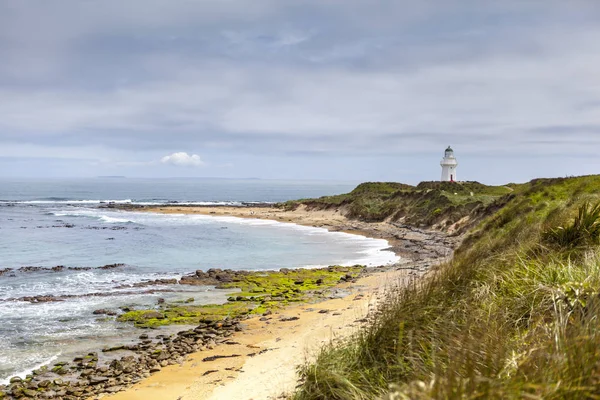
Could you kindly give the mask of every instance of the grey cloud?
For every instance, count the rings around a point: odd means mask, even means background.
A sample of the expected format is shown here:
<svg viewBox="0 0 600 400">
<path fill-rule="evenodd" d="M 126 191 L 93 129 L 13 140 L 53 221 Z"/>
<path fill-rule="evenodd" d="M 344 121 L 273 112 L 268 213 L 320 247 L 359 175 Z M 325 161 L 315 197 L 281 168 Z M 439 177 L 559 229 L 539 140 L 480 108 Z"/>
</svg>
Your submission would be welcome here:
<svg viewBox="0 0 600 400">
<path fill-rule="evenodd" d="M 543 133 L 543 134 L 563 136 L 566 134 L 575 134 L 600 133 L 600 124 L 580 125 L 574 124 L 576 125 L 564 125 L 542 126 L 531 129 L 530 131 L 534 133 Z"/>
<path fill-rule="evenodd" d="M 93 154 L 92 148 L 102 148 L 102 158 L 133 157 L 134 150 L 148 152 L 147 159 L 175 151 L 256 154 L 282 153 L 303 156 L 420 154 L 451 144 L 460 145 L 466 153 L 510 152 L 554 154 L 564 141 L 575 138 L 564 150 L 574 155 L 593 140 L 600 125 L 596 104 L 600 77 L 595 70 L 600 63 L 600 9 L 593 1 L 547 2 L 391 1 L 372 2 L 353 0 L 286 2 L 273 0 L 208 2 L 143 0 L 90 2 L 59 0 L 51 2 L 9 0 L 0 5 L 0 143 L 25 150 L 27 146 Z"/>
</svg>

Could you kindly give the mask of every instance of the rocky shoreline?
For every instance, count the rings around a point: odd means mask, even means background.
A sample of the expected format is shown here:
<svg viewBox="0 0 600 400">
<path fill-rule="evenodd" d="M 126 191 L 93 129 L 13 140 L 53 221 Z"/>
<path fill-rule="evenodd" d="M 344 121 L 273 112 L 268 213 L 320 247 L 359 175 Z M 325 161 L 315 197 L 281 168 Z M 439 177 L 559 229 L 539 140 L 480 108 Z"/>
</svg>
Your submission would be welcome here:
<svg viewBox="0 0 600 400">
<path fill-rule="evenodd" d="M 71 400 L 91 398 L 106 394 L 117 393 L 159 371 L 166 366 L 184 363 L 186 355 L 213 348 L 220 345 L 235 344 L 231 339 L 234 332 L 243 330 L 245 327 L 242 321 L 257 314 L 242 312 L 236 316 L 202 320 L 193 328 L 184 330 L 172 335 L 162 334 L 160 330 L 151 330 L 141 334 L 138 341 L 128 344 L 114 346 L 79 356 L 68 362 L 62 361 L 35 370 L 25 378 L 13 377 L 8 385 L 0 385 L 0 400 L 25 399 L 44 399 Z M 358 275 L 342 273 L 335 266 L 322 269 L 306 270 L 287 270 L 254 272 L 212 269 L 207 271 L 198 271 L 182 278 L 180 284 L 220 286 L 219 285 L 243 283 L 245 278 L 263 277 L 270 274 L 278 279 L 280 274 L 291 275 L 295 285 L 299 286 L 307 282 L 295 277 L 298 272 L 307 271 L 313 276 L 335 272 L 337 283 L 354 282 Z M 324 285 L 322 290 L 310 290 L 310 299 L 302 298 L 307 301 L 313 301 L 335 292 L 335 284 L 328 283 L 322 278 L 317 278 L 314 282 L 318 285 Z M 160 304 L 161 308 L 155 311 L 143 311 L 143 322 L 154 321 L 164 321 L 167 316 L 167 310 L 174 305 Z M 248 303 L 253 296 L 240 296 L 230 299 L 230 303 Z M 284 292 L 281 297 L 276 299 L 269 295 L 268 300 L 284 303 L 288 300 Z M 117 315 L 111 310 L 95 310 L 96 314 Z M 269 308 L 261 314 L 265 318 L 273 313 Z M 369 273 L 361 267 L 359 275 Z M 150 281 L 147 285 L 163 283 Z M 207 357 L 204 362 L 215 361 Z M 254 356 L 250 353 L 244 356 Z"/>
<path fill-rule="evenodd" d="M 74 400 L 100 397 L 122 391 L 170 365 L 183 364 L 189 354 L 235 343 L 231 335 L 246 328 L 242 321 L 251 316 L 262 316 L 261 320 L 271 318 L 272 308 L 284 307 L 293 302 L 317 302 L 327 298 L 336 298 L 337 285 L 353 282 L 359 277 L 388 270 L 410 270 L 409 274 L 416 276 L 424 275 L 432 266 L 451 255 L 461 238 L 392 223 L 376 224 L 350 220 L 321 222 L 303 221 L 308 225 L 384 239 L 390 242 L 390 249 L 403 258 L 403 263 L 392 266 L 359 269 L 346 272 L 330 267 L 325 272 L 334 273 L 333 280 L 315 275 L 319 270 L 298 270 L 305 275 L 286 277 L 290 270 L 273 271 L 275 284 L 263 280 L 259 274 L 243 271 L 219 270 L 197 271 L 174 282 L 151 281 L 139 283 L 136 287 L 166 284 L 207 285 L 223 288 L 240 288 L 242 293 L 229 299 L 228 305 L 243 305 L 242 311 L 232 316 L 199 320 L 191 327 L 172 335 L 162 334 L 160 330 L 144 331 L 135 342 L 103 349 L 97 352 L 92 352 L 68 362 L 59 362 L 47 367 L 39 368 L 23 379 L 14 376 L 8 385 L 0 385 L 0 400 L 25 399 L 41 399 Z M 132 318 L 121 321 L 133 321 L 137 326 L 150 328 L 160 326 L 171 317 L 171 305 L 160 304 L 159 310 L 130 312 Z M 255 208 L 267 212 L 271 209 L 265 205 Z M 216 361 L 209 356 L 201 360 L 208 363 Z M 99 314 L 116 315 L 110 310 L 97 310 L 108 311 Z M 30 270 L 20 272 L 38 271 L 35 266 Z M 33 298 L 27 301 L 36 302 L 41 300 Z M 253 357 L 254 352 L 242 356 Z M 247 310 L 259 311 L 251 314 Z M 3 273 L 13 273 L 12 269 Z"/>
<path fill-rule="evenodd" d="M 268 302 L 275 301 L 270 308 L 259 314 L 243 312 L 236 316 L 201 320 L 193 327 L 168 335 L 154 329 L 142 331 L 137 341 L 105 348 L 101 350 L 39 368 L 24 378 L 12 377 L 8 385 L 0 385 L 0 400 L 34 399 L 76 400 L 90 398 L 96 398 L 124 390 L 168 366 L 184 363 L 188 354 L 212 349 L 220 345 L 237 344 L 232 338 L 233 333 L 245 330 L 244 320 L 257 315 L 263 320 L 272 319 L 273 309 L 282 309 L 289 299 L 283 292 L 279 298 L 268 297 Z M 276 280 L 282 275 L 290 275 L 295 285 L 307 284 L 306 280 L 298 279 L 297 273 L 308 272 L 317 285 L 323 285 L 321 289 L 308 289 L 305 293 L 293 292 L 302 297 L 297 300 L 309 303 L 346 296 L 348 292 L 339 289 L 339 284 L 349 284 L 361 277 L 393 269 L 411 269 L 416 274 L 424 273 L 430 264 L 426 262 L 414 262 L 409 265 L 383 266 L 375 268 L 358 268 L 353 274 L 340 272 L 336 266 L 321 269 L 305 270 L 290 270 L 253 272 L 212 269 L 208 271 L 199 271 L 182 278 L 183 283 L 198 285 L 223 285 L 241 283 L 254 279 L 259 275 L 272 274 Z M 167 312 L 173 304 L 159 304 L 160 308 L 154 311 L 143 311 L 143 321 L 162 321 L 169 317 Z M 243 296 L 231 298 L 227 304 L 252 302 L 248 293 Z M 335 284 L 315 277 L 335 272 Z M 97 314 L 116 315 L 112 310 L 97 310 Z M 293 321 L 299 318 L 279 316 L 280 322 Z M 255 306 L 260 307 L 265 301 L 259 300 Z M 256 354 L 251 352 L 243 355 L 252 357 Z M 216 361 L 208 357 L 203 362 Z M 141 324 L 140 327 L 153 327 Z"/>
<path fill-rule="evenodd" d="M 230 339 L 234 332 L 245 329 L 242 321 L 257 314 L 250 311 L 260 310 L 263 317 L 271 315 L 273 309 L 278 309 L 291 301 L 314 301 L 332 293 L 331 289 L 339 283 L 352 282 L 365 270 L 361 267 L 341 267 L 334 266 L 322 269 L 266 271 L 255 272 L 213 269 L 206 271 L 200 270 L 169 283 L 233 288 L 238 286 L 245 287 L 263 282 L 263 288 L 255 287 L 256 293 L 239 293 L 243 296 L 231 297 L 226 304 L 212 306 L 234 316 L 218 316 L 214 318 L 196 320 L 195 326 L 172 335 L 165 335 L 159 330 L 151 330 L 141 334 L 138 341 L 106 348 L 77 357 L 68 362 L 62 361 L 35 370 L 25 378 L 13 377 L 8 385 L 0 385 L 0 399 L 47 399 L 68 400 L 83 399 L 121 391 L 167 366 L 184 363 L 186 355 L 213 348 L 222 344 L 235 344 Z M 152 328 L 171 323 L 171 310 L 176 310 L 176 316 L 181 315 L 182 304 L 166 304 L 160 298 L 156 310 L 133 310 L 126 308 L 119 309 L 120 315 L 116 320 L 133 321 L 139 328 Z M 64 300 L 59 296 L 35 296 L 31 298 L 17 299 L 33 303 Z M 280 281 L 282 276 L 288 276 L 296 288 L 286 290 L 287 286 Z M 118 316 L 116 311 L 102 309 L 93 312 L 98 315 Z M 308 283 L 308 276 L 319 289 L 313 290 L 313 286 L 304 290 L 298 289 Z M 204 310 L 203 306 L 189 306 L 186 310 L 187 315 L 192 315 L 194 310 Z M 141 286 L 148 286 L 165 284 L 164 280 L 143 282 Z M 244 306 L 233 310 L 227 306 L 239 304 Z M 262 289 L 276 290 L 276 292 L 267 292 Z M 134 315 L 134 319 L 121 318 Z M 32 266 L 31 271 L 39 269 Z M 196 315 L 203 315 L 201 311 Z"/>
<path fill-rule="evenodd" d="M 17 377 L 11 378 L 10 383 L 0 387 L 0 399 L 41 399 L 72 400 L 89 398 L 99 395 L 119 392 L 169 365 L 180 364 L 184 362 L 186 354 L 213 348 L 220 344 L 226 344 L 235 331 L 243 330 L 243 326 L 238 318 L 219 321 L 204 321 L 194 328 L 169 336 L 159 334 L 151 338 L 149 334 L 141 334 L 137 343 L 104 349 L 102 353 L 114 353 L 104 364 L 100 364 L 100 357 L 96 351 L 81 357 L 76 357 L 70 362 L 59 362 L 50 367 L 43 367 L 34 371 L 24 379 Z"/>
</svg>

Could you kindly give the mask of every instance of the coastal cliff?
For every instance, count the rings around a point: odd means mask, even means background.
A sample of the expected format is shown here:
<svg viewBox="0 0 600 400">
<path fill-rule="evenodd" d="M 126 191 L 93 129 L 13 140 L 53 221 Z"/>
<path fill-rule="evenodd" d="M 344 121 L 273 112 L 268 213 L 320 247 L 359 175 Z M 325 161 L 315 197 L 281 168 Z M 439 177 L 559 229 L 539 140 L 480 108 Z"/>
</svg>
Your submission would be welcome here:
<svg viewBox="0 0 600 400">
<path fill-rule="evenodd" d="M 309 199 L 295 200 L 276 205 L 286 210 L 293 210 L 303 205 L 308 210 L 336 210 L 349 219 L 367 222 L 388 222 L 460 235 L 472 227 L 483 218 L 501 208 L 508 200 L 514 189 L 508 186 L 489 186 L 476 182 L 422 182 L 416 186 L 398 183 L 369 182 L 361 184 L 348 194 Z"/>
</svg>

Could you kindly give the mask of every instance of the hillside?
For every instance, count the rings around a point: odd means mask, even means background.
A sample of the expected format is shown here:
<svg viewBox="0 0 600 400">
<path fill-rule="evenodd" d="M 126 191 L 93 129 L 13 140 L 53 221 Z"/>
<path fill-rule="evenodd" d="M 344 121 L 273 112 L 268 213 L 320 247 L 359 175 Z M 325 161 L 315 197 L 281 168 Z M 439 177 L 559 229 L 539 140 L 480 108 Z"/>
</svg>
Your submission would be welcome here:
<svg viewBox="0 0 600 400">
<path fill-rule="evenodd" d="M 295 209 L 303 204 L 309 210 L 336 209 L 348 218 L 369 222 L 389 221 L 402 223 L 413 226 L 457 233 L 463 233 L 485 216 L 495 211 L 507 201 L 514 188 L 503 186 L 488 186 L 475 182 L 423 182 L 416 186 L 397 183 L 370 183 L 361 184 L 348 194 L 322 197 L 317 199 L 306 199 L 282 203 L 277 206 L 286 209 Z"/>
<path fill-rule="evenodd" d="M 413 187 L 391 184 L 364 184 L 350 194 L 303 202 L 313 207 L 346 207 L 345 212 L 362 218 L 383 219 L 403 219 L 433 225 L 442 219 L 469 216 L 477 209 L 488 210 L 488 215 L 472 227 L 452 261 L 442 265 L 412 287 L 390 291 L 366 327 L 351 339 L 325 347 L 314 363 L 301 367 L 302 384 L 294 395 L 294 399 L 488 399 L 577 399 L 600 398 L 600 175 L 564 179 L 538 179 L 522 185 L 511 185 L 510 193 L 502 194 L 498 188 L 467 186 L 461 191 L 439 184 L 428 183 Z M 433 210 L 442 209 L 436 220 Z"/>
</svg>

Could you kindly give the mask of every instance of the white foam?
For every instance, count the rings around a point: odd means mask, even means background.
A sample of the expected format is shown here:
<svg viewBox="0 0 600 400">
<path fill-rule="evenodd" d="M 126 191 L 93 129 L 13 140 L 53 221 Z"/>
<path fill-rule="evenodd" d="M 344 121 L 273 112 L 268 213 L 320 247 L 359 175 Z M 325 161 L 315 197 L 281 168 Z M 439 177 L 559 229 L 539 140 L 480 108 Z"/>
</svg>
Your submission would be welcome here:
<svg viewBox="0 0 600 400">
<path fill-rule="evenodd" d="M 108 223 L 130 223 L 135 222 L 130 218 L 119 218 L 119 212 L 106 212 L 101 210 L 95 209 L 87 209 L 83 209 L 63 210 L 50 213 L 53 215 L 61 217 L 69 216 L 74 217 L 85 217 L 97 219 L 103 222 Z"/>
<path fill-rule="evenodd" d="M 116 295 L 123 291 L 144 292 L 147 288 L 133 286 L 142 282 L 163 279 L 180 279 L 184 275 L 180 273 L 159 273 L 133 274 L 125 272 L 112 272 L 93 270 L 86 271 L 72 271 L 68 274 L 50 275 L 46 276 L 44 280 L 36 281 L 29 280 L 23 281 L 7 281 L 1 288 L 0 300 L 6 300 L 10 298 L 16 298 L 39 295 L 84 295 L 92 293 L 112 293 Z M 156 285 L 152 287 L 169 286 L 167 285 Z M 36 304 L 35 307 L 39 308 L 43 304 Z M 117 286 L 124 286 L 119 290 Z M 46 304 L 57 304 L 51 302 Z"/>
<path fill-rule="evenodd" d="M 48 365 L 54 361 L 58 359 L 58 357 L 63 353 L 57 353 L 48 359 L 30 368 L 14 374 L 12 376 L 0 381 L 0 385 L 8 385 L 10 382 L 10 378 L 17 376 L 23 378 L 25 378 L 26 375 L 30 374 L 35 370 Z"/>
<path fill-rule="evenodd" d="M 195 214 L 178 214 L 144 213 L 124 211 L 113 211 L 94 209 L 77 209 L 58 212 L 54 215 L 61 216 L 81 216 L 95 218 L 105 223 L 171 224 L 178 225 L 182 224 L 187 225 L 212 223 L 217 222 L 228 224 L 262 227 L 269 227 L 298 230 L 304 235 L 313 237 L 320 236 L 331 238 L 335 237 L 336 240 L 347 242 L 354 242 L 368 248 L 360 251 L 360 257 L 348 261 L 341 260 L 340 265 L 353 265 L 358 264 L 370 266 L 394 264 L 401 259 L 394 252 L 384 250 L 390 246 L 387 240 L 371 238 L 357 234 L 342 232 L 330 232 L 326 228 L 305 226 L 289 222 L 283 222 L 274 220 L 246 218 L 231 216 L 201 215 Z"/>
<path fill-rule="evenodd" d="M 39 200 L 17 201 L 8 201 L 4 200 L 0 201 L 0 203 L 25 204 L 76 204 L 84 204 L 88 205 L 108 203 L 121 204 L 128 204 L 132 203 L 132 199 L 126 199 L 122 200 Z"/>
<path fill-rule="evenodd" d="M 264 219 L 244 218 L 232 216 L 224 216 L 189 214 L 178 214 L 144 213 L 124 211 L 112 211 L 92 209 L 84 209 L 82 210 L 69 210 L 65 215 L 93 217 L 107 223 L 123 223 L 128 222 L 142 224 L 168 223 L 175 224 L 201 224 L 219 222 L 225 224 L 231 224 L 261 227 L 271 227 L 296 230 L 307 236 L 321 236 L 330 238 L 335 237 L 336 240 L 347 242 L 355 242 L 367 248 L 359 252 L 361 256 L 348 261 L 342 260 L 339 265 L 354 265 L 358 264 L 370 266 L 387 265 L 398 262 L 401 258 L 391 251 L 386 251 L 390 246 L 388 240 L 371 238 L 357 234 L 342 232 L 331 232 L 325 228 L 300 225 L 295 223 Z"/>
<path fill-rule="evenodd" d="M 272 220 L 244 218 L 231 216 L 196 215 L 184 214 L 171 214 L 149 213 L 156 216 L 161 216 L 172 221 L 216 221 L 241 225 L 283 227 L 281 228 L 298 230 L 308 235 L 322 235 L 330 237 L 337 236 L 338 240 L 359 242 L 364 245 L 368 245 L 368 248 L 358 252 L 365 255 L 358 258 L 340 263 L 340 265 L 347 266 L 358 265 L 356 264 L 371 266 L 387 265 L 397 263 L 401 259 L 393 251 L 384 250 L 390 247 L 388 240 L 371 238 L 362 235 L 343 232 L 330 232 L 325 228 L 305 226 L 289 222 L 283 222 Z M 309 268 L 326 267 L 324 265 L 307 266 Z"/>
<path fill-rule="evenodd" d="M 84 199 L 86 200 L 79 199 L 77 200 L 16 200 L 0 200 L 0 203 L 43 205 L 50 205 L 54 204 L 61 205 L 95 205 L 112 203 L 113 204 L 128 204 L 148 206 L 162 206 L 166 205 L 171 206 L 234 206 L 239 207 L 244 205 L 244 202 L 234 201 L 150 201 L 137 201 L 130 199 Z M 274 204 L 270 202 L 248 202 L 254 204 Z"/>
<path fill-rule="evenodd" d="M 238 206 L 236 207 L 243 206 L 243 203 L 236 201 L 213 201 L 215 202 L 207 201 L 202 201 L 176 202 L 168 201 L 158 202 L 136 201 L 131 203 L 136 205 L 155 206 L 161 206 L 165 205 L 172 206 L 176 206 L 180 205 L 185 206 Z M 269 204 L 267 203 L 260 203 L 263 204 Z"/>
<path fill-rule="evenodd" d="M 106 223 L 132 223 L 133 221 L 129 219 L 118 218 L 102 215 L 104 216 L 100 216 L 100 220 Z"/>
</svg>

